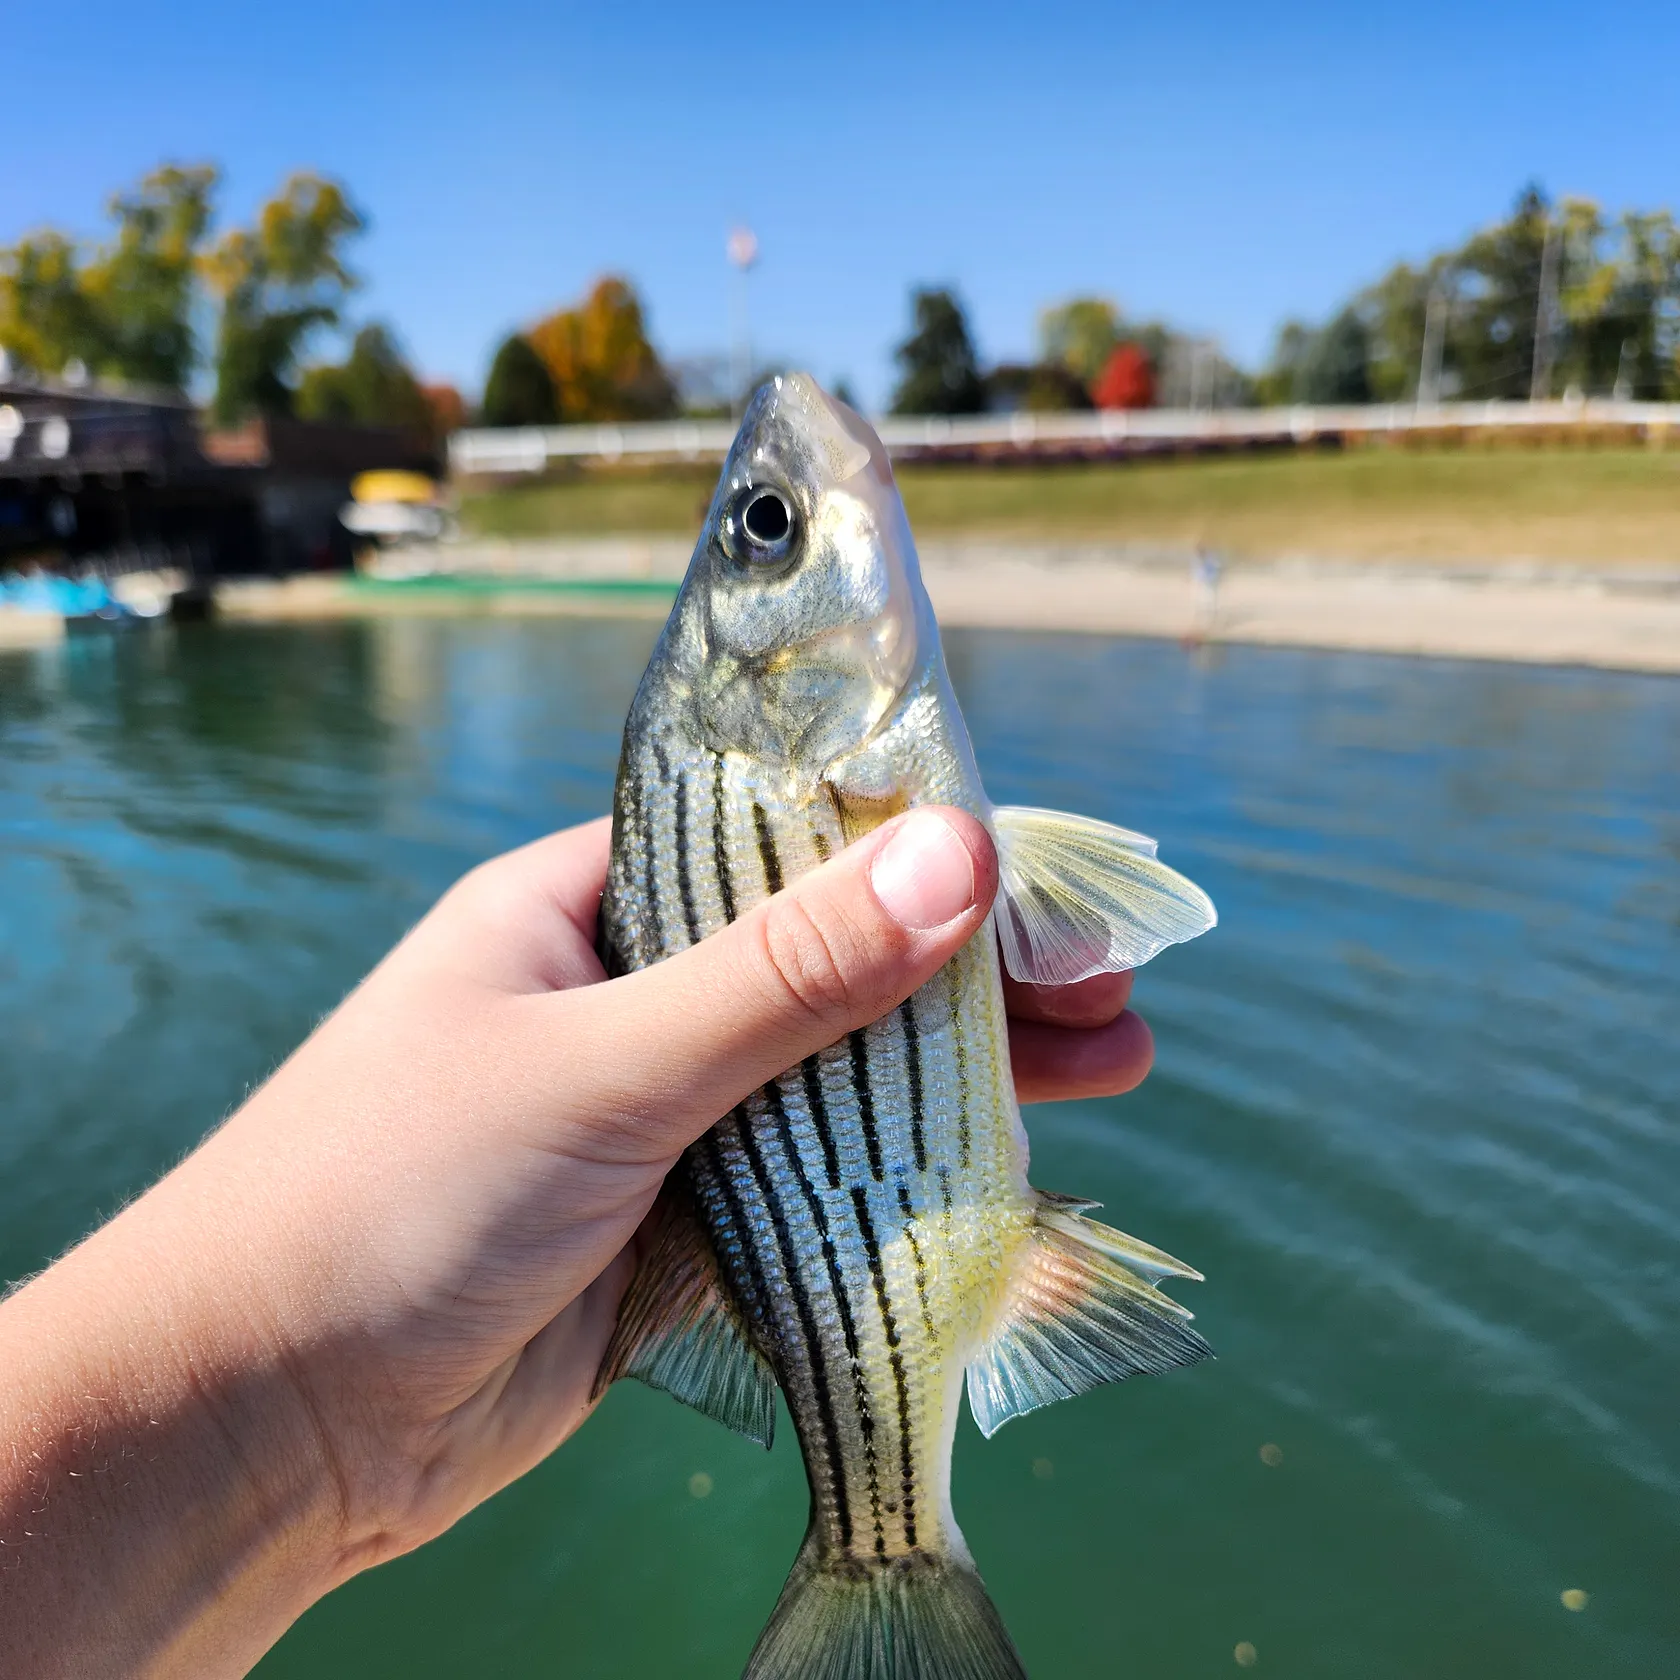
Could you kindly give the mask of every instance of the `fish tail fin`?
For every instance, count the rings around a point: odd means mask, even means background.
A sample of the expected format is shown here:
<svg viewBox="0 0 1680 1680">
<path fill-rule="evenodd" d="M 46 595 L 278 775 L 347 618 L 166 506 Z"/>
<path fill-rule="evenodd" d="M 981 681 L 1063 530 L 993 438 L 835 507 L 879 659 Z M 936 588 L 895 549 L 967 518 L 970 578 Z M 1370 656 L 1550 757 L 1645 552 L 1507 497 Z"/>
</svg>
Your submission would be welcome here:
<svg viewBox="0 0 1680 1680">
<path fill-rule="evenodd" d="M 973 1564 L 964 1558 L 921 1552 L 879 1562 L 821 1557 L 813 1537 L 808 1536 L 745 1670 L 743 1680 L 1026 1680 L 1020 1658 Z"/>
</svg>

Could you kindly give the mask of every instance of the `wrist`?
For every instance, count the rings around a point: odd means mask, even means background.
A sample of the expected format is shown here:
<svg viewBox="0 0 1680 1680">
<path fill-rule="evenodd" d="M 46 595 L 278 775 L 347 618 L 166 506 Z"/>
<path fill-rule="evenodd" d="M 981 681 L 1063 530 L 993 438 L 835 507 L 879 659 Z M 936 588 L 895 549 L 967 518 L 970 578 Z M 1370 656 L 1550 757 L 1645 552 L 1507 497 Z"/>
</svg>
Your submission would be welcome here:
<svg viewBox="0 0 1680 1680">
<path fill-rule="evenodd" d="M 239 1291 L 238 1269 L 206 1234 L 184 1247 L 152 1215 L 148 1197 L 0 1308 L 0 1355 L 8 1368 L 2 1423 L 12 1456 L 0 1456 L 0 1527 L 9 1568 L 0 1577 L 0 1672 L 85 1677 L 188 1673 L 204 1677 L 243 1674 L 305 1608 L 328 1589 L 344 1552 L 344 1517 L 331 1470 L 283 1360 L 244 1312 L 228 1310 Z"/>
</svg>

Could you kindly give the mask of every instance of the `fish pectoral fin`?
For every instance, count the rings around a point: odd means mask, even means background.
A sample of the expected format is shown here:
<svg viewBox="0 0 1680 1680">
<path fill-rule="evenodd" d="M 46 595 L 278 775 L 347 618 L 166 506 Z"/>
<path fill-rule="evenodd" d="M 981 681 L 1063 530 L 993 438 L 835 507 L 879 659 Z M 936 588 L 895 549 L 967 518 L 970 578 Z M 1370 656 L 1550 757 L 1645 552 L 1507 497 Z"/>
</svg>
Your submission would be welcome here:
<svg viewBox="0 0 1680 1680">
<path fill-rule="evenodd" d="M 1205 891 L 1158 860 L 1153 839 L 1093 819 L 1028 807 L 997 807 L 991 815 L 1001 869 L 996 921 L 1004 965 L 1015 980 L 1042 985 L 1064 985 L 1096 974 L 1137 968 L 1167 946 L 1196 937 L 1216 924 L 1217 912 Z"/>
<path fill-rule="evenodd" d="M 743 1316 L 726 1293 L 712 1246 L 694 1211 L 673 1195 L 663 1202 L 655 1238 L 621 1304 L 619 1318 L 595 1381 L 596 1399 L 620 1377 L 633 1377 L 669 1394 L 768 1449 L 774 1436 L 776 1382 L 768 1362 L 752 1343 Z"/>
<path fill-rule="evenodd" d="M 1095 1387 L 1143 1372 L 1159 1373 L 1195 1363 L 1211 1354 L 1208 1344 L 1189 1326 L 1190 1312 L 1154 1287 L 1164 1277 L 1200 1280 L 1200 1274 L 1161 1251 L 1083 1215 L 1095 1204 L 1037 1191 L 1038 1205 L 1032 1235 L 1012 1283 L 1004 1318 L 966 1372 L 969 1406 L 982 1433 L 989 1438 L 1009 1419 Z"/>
</svg>

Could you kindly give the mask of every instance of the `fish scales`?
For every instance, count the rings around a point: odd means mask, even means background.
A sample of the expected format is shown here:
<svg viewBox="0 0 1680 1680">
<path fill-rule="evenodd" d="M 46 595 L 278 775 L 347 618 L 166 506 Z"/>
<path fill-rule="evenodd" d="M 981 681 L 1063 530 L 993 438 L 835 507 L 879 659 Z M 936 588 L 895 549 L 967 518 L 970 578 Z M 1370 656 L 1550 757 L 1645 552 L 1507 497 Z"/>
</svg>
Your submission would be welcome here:
<svg viewBox="0 0 1680 1680">
<path fill-rule="evenodd" d="M 963 1391 L 987 1435 L 1013 1415 L 1132 1373 L 1194 1362 L 1208 1351 L 1157 1284 L 1190 1268 L 1085 1216 L 1095 1204 L 1033 1191 L 1009 1058 L 999 950 L 1018 979 L 1052 985 L 1131 966 L 1214 922 L 1205 894 L 1155 860 L 1153 841 L 1088 819 L 989 805 L 953 695 L 886 454 L 866 423 L 800 374 L 767 385 L 747 411 L 684 585 L 626 720 L 599 944 L 610 975 L 646 968 L 714 934 L 910 805 L 939 802 L 967 809 L 991 827 L 1000 854 L 1000 897 L 988 926 L 901 1006 L 790 1068 L 750 1096 L 681 1157 L 650 1255 L 630 1289 L 599 1381 L 635 1374 L 768 1443 L 774 1381 L 786 1398 L 811 1484 L 808 1538 L 747 1668 L 747 1680 L 1021 1680 L 1020 1661 L 980 1581 L 950 1509 L 950 1451 Z"/>
<path fill-rule="evenodd" d="M 943 1462 L 959 1405 L 953 1356 L 981 1310 L 971 1278 L 996 1274 L 1010 1219 L 996 1188 L 996 1161 L 1010 1153 L 1009 1103 L 979 1104 L 984 1146 L 976 1150 L 966 1067 L 977 1064 L 995 1084 L 1003 1071 L 995 1052 L 963 1045 L 1006 1030 L 995 967 L 964 955 L 892 1013 L 765 1086 L 684 1158 L 681 1168 L 715 1238 L 731 1284 L 762 1335 L 816 1483 L 826 1541 L 838 1554 L 879 1558 L 941 1547 L 949 1515 Z M 674 953 L 726 924 L 845 845 L 844 825 L 832 800 L 793 803 L 773 779 L 735 755 L 709 753 L 659 739 L 648 741 L 644 776 L 625 779 L 640 794 L 620 807 L 626 842 L 614 867 L 615 947 L 633 969 Z"/>
</svg>

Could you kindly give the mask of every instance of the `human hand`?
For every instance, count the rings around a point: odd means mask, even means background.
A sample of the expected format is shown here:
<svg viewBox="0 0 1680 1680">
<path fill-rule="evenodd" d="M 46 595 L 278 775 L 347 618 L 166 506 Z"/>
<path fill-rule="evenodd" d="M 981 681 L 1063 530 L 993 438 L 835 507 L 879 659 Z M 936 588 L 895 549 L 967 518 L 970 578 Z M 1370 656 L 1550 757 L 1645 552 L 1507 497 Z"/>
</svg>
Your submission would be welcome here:
<svg viewBox="0 0 1680 1680">
<path fill-rule="evenodd" d="M 580 1423 L 633 1261 L 634 1235 L 679 1151 L 767 1078 L 895 1006 L 980 928 L 996 885 L 991 842 L 973 818 L 947 811 L 901 817 L 702 945 L 643 972 L 606 983 L 592 944 L 610 837 L 605 821 L 562 833 L 480 868 L 458 885 L 248 1104 L 171 1176 L 0 1311 L 0 1350 L 36 1354 L 22 1427 L 50 1476 L 77 1478 L 81 1445 L 137 1442 L 156 1470 L 143 1521 L 175 1543 L 126 1552 L 109 1504 L 95 1507 L 106 1540 L 77 1554 L 69 1521 L 45 1595 L 32 1591 L 30 1614 L 42 1630 L 69 1566 L 88 1585 L 73 1619 L 87 1650 L 145 1652 L 146 1662 L 44 1661 L 58 1646 L 39 1632 L 27 1672 L 240 1674 L 311 1600 L 354 1572 L 425 1541 L 542 1458 Z M 1064 989 L 1007 986 L 1017 1081 L 1025 1101 L 1130 1089 L 1148 1069 L 1149 1033 L 1125 1008 L 1130 976 L 1106 976 Z M 37 1349 L 68 1323 L 101 1369 L 99 1414 L 66 1425 L 51 1363 Z M 1 1600 L 56 1555 L 39 1544 L 0 1586 Z M 110 1493 L 62 1483 L 57 1512 Z M 5 1477 L 0 1473 L 0 1539 L 6 1536 Z"/>
</svg>

